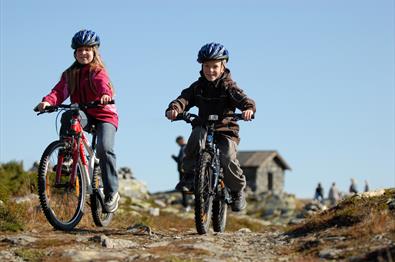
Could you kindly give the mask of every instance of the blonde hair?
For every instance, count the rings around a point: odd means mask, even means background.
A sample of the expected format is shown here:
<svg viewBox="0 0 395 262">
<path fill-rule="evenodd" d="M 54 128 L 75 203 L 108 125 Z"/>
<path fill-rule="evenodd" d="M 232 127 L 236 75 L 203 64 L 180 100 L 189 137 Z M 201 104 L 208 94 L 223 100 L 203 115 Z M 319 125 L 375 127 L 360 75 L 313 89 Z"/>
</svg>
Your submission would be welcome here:
<svg viewBox="0 0 395 262">
<path fill-rule="evenodd" d="M 65 71 L 67 84 L 68 84 L 69 92 L 71 94 L 76 90 L 79 85 L 79 79 L 80 65 L 77 60 Z M 94 54 L 92 62 L 89 64 L 90 68 L 90 72 L 95 71 L 101 69 L 105 69 L 105 65 L 104 64 L 97 46 L 92 46 L 91 48 Z M 113 86 L 111 82 L 110 81 L 109 85 L 113 92 L 113 95 L 115 95 L 115 91 Z M 77 49 L 75 49 L 74 54 L 74 58 L 76 55 Z"/>
</svg>

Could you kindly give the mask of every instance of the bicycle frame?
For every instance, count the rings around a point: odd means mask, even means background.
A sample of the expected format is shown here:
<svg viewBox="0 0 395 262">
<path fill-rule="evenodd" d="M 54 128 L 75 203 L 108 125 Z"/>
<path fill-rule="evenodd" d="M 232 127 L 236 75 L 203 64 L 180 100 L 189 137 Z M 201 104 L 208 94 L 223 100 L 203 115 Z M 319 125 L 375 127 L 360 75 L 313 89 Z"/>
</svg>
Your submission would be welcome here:
<svg viewBox="0 0 395 262">
<path fill-rule="evenodd" d="M 74 185 L 76 180 L 77 172 L 77 164 L 80 158 L 82 164 L 84 168 L 82 171 L 86 178 L 87 186 L 87 193 L 90 194 L 92 193 L 92 187 L 91 180 L 92 182 L 93 171 L 96 160 L 94 148 L 95 147 L 96 135 L 94 134 L 92 138 L 92 148 L 84 132 L 80 122 L 78 118 L 78 114 L 72 116 L 70 131 L 74 134 L 63 138 L 64 141 L 69 144 L 72 148 L 72 156 L 73 162 L 71 172 L 70 181 L 70 185 Z M 56 184 L 60 184 L 62 173 L 62 165 L 65 157 L 61 154 L 58 158 L 56 173 Z M 89 158 L 89 162 L 85 153 L 87 151 Z"/>
<path fill-rule="evenodd" d="M 218 119 L 218 115 L 210 115 L 209 118 L 209 123 L 207 129 L 207 135 L 206 140 L 205 147 L 204 151 L 207 151 L 212 157 L 212 163 L 211 168 L 213 172 L 214 179 L 212 187 L 215 190 L 217 187 L 219 179 L 221 174 L 220 169 L 220 161 L 219 156 L 220 152 L 216 145 L 215 141 L 215 123 Z M 211 192 L 209 193 L 215 194 L 215 192 Z"/>
</svg>

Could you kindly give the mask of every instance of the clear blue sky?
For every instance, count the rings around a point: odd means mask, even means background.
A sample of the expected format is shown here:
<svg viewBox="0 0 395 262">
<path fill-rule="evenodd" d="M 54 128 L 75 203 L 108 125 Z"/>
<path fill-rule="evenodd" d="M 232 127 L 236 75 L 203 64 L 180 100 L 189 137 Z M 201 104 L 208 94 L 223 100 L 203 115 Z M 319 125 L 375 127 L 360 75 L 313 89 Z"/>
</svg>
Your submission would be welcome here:
<svg viewBox="0 0 395 262">
<path fill-rule="evenodd" d="M 169 155 L 179 152 L 174 140 L 177 135 L 189 136 L 190 127 L 183 123 L 172 123 L 165 119 L 164 111 L 170 101 L 198 78 L 200 68 L 195 56 L 203 44 L 214 41 L 223 43 L 230 52 L 229 68 L 238 84 L 257 104 L 256 121 L 241 124 L 241 143 L 238 150 L 277 150 L 294 170 L 286 173 L 285 190 L 302 197 L 311 197 L 317 183 L 322 182 L 327 192 L 332 181 L 336 181 L 341 190 L 347 190 L 351 177 L 357 178 L 360 190 L 366 178 L 372 188 L 395 187 L 394 140 L 394 1 L 337 0 L 331 1 L 304 0 L 264 1 L 80 1 L 43 1 L 1 0 L 1 97 L 0 162 L 23 160 L 26 169 L 39 159 L 46 145 L 57 137 L 55 129 L 55 114 L 37 117 L 31 110 L 57 82 L 61 74 L 73 61 L 71 38 L 76 31 L 86 28 L 96 31 L 102 39 L 101 52 L 117 92 L 116 100 L 120 116 L 120 128 L 115 141 L 119 167 L 130 166 L 137 178 L 145 181 L 151 192 L 173 188 L 177 181 L 176 165 Z"/>
</svg>

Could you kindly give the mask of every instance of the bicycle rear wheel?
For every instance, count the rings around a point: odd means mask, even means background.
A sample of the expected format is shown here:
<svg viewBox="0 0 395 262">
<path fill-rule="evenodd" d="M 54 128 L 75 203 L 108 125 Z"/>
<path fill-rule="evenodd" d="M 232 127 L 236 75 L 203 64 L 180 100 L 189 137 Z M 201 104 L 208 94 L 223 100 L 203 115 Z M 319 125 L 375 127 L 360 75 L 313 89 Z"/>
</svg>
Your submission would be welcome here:
<svg viewBox="0 0 395 262">
<path fill-rule="evenodd" d="M 85 200 L 86 185 L 83 173 L 83 167 L 80 162 L 76 163 L 77 175 L 73 184 L 70 183 L 71 171 L 73 165 L 72 154 L 72 148 L 65 141 L 53 141 L 45 150 L 41 158 L 38 173 L 38 191 L 41 207 L 49 223 L 56 229 L 67 231 L 72 230 L 80 221 L 83 215 L 84 204 Z M 58 169 L 60 179 L 57 182 L 55 177 Z"/>
<path fill-rule="evenodd" d="M 209 229 L 212 210 L 213 198 L 212 191 L 212 180 L 211 159 L 211 155 L 207 152 L 203 152 L 199 160 L 199 168 L 195 178 L 195 223 L 198 234 L 206 234 Z"/>
<path fill-rule="evenodd" d="M 113 213 L 107 213 L 103 212 L 103 210 L 102 205 L 100 201 L 104 201 L 103 185 L 101 177 L 101 172 L 99 167 L 99 170 L 95 171 L 93 177 L 92 182 L 93 192 L 90 196 L 91 207 L 91 211 L 94 222 L 96 226 L 101 227 L 106 227 L 111 221 L 113 217 Z"/>
</svg>

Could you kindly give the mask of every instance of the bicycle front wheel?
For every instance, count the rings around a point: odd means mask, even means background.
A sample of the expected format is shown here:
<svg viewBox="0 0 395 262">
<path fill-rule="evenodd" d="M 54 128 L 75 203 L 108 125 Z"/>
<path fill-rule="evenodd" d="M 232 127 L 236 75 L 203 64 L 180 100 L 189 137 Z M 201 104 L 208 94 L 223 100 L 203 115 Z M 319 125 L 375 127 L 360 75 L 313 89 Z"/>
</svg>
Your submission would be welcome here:
<svg viewBox="0 0 395 262">
<path fill-rule="evenodd" d="M 103 183 L 102 181 L 100 167 L 98 171 L 94 173 L 92 181 L 93 192 L 90 196 L 91 207 L 91 211 L 94 222 L 96 226 L 100 227 L 104 227 L 108 226 L 112 219 L 114 213 L 107 213 L 103 212 L 102 202 L 104 202 Z"/>
<path fill-rule="evenodd" d="M 73 164 L 72 155 L 72 148 L 67 142 L 61 141 L 53 141 L 45 150 L 41 158 L 38 173 L 38 191 L 41 207 L 49 223 L 56 229 L 67 231 L 72 230 L 80 221 L 83 215 L 85 199 L 86 185 L 83 173 L 83 167 L 79 160 L 76 164 L 76 174 L 75 181 L 71 183 L 71 172 Z"/>
<path fill-rule="evenodd" d="M 198 172 L 195 177 L 195 221 L 197 232 L 200 234 L 206 234 L 209 229 L 212 210 L 213 198 L 212 180 L 213 178 L 211 166 L 211 155 L 207 152 L 203 152 L 199 160 L 199 167 Z"/>
<path fill-rule="evenodd" d="M 213 228 L 214 232 L 224 232 L 226 224 L 227 214 L 227 205 L 223 199 L 216 199 L 218 200 L 214 200 L 213 205 L 212 219 L 213 221 Z"/>
</svg>

